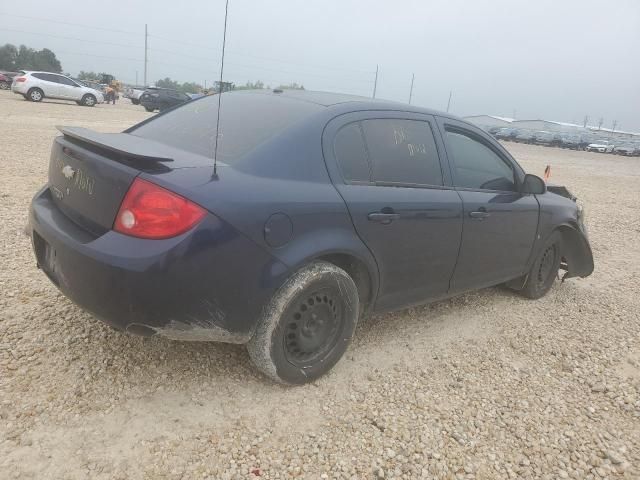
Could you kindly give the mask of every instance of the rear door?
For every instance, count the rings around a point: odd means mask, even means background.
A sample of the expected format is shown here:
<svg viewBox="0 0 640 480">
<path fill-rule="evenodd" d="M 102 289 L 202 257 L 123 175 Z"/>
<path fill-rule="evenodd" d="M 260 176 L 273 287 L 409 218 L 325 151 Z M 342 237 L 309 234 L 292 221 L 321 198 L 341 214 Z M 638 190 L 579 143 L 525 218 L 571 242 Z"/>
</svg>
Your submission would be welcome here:
<svg viewBox="0 0 640 480">
<path fill-rule="evenodd" d="M 323 147 L 332 180 L 345 201 L 358 235 L 372 252 L 378 264 L 380 283 L 376 309 L 384 310 L 422 302 L 446 295 L 460 245 L 462 226 L 462 207 L 460 197 L 451 186 L 448 171 L 443 168 L 439 152 L 444 149 L 432 116 L 385 111 L 381 112 L 359 112 L 340 116 L 327 126 L 323 140 Z"/>
<path fill-rule="evenodd" d="M 537 232 L 539 205 L 535 196 L 518 192 L 525 173 L 502 147 L 478 129 L 461 122 L 446 118 L 439 118 L 439 125 L 443 134 L 452 175 L 453 183 L 462 199 L 464 210 L 464 225 L 460 253 L 451 286 L 454 292 L 494 285 L 524 274 Z"/>
<path fill-rule="evenodd" d="M 41 88 L 44 93 L 45 97 L 59 98 L 61 94 L 60 84 L 58 83 L 56 77 L 58 76 L 54 74 L 44 73 L 33 73 L 32 76 L 38 79 L 37 86 L 39 88 Z"/>
</svg>

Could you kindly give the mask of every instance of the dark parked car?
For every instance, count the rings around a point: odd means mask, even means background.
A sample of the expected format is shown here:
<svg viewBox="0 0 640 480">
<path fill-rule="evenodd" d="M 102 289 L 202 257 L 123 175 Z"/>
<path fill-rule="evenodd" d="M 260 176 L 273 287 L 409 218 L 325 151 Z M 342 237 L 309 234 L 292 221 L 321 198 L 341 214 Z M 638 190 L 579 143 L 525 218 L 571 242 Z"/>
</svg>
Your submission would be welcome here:
<svg viewBox="0 0 640 480">
<path fill-rule="evenodd" d="M 540 145 L 551 146 L 560 146 L 562 143 L 562 138 L 561 134 L 552 132 L 542 131 L 538 131 L 540 132 L 535 132 L 534 137 L 533 143 Z"/>
<path fill-rule="evenodd" d="M 13 78 L 18 75 L 19 75 L 19 72 L 0 71 L 0 90 L 9 90 L 13 81 Z"/>
<path fill-rule="evenodd" d="M 560 147 L 564 148 L 573 149 L 580 149 L 581 137 L 575 134 L 562 134 L 560 138 Z"/>
<path fill-rule="evenodd" d="M 528 144 L 535 143 L 536 137 L 536 132 L 526 129 L 522 129 L 518 131 L 513 139 L 513 141 L 520 143 L 526 143 Z"/>
<path fill-rule="evenodd" d="M 493 135 L 496 139 L 508 141 L 513 141 L 518 133 L 518 129 L 507 127 L 502 127 L 496 131 Z"/>
<path fill-rule="evenodd" d="M 640 144 L 630 142 L 620 145 L 616 145 L 613 151 L 613 153 L 626 156 L 635 156 L 640 155 Z"/>
<path fill-rule="evenodd" d="M 161 112 L 191 100 L 191 98 L 186 94 L 175 90 L 155 87 L 148 87 L 140 97 L 139 102 L 148 112 L 152 112 L 158 110 Z"/>
<path fill-rule="evenodd" d="M 564 186 L 548 186 L 538 177 L 526 173 L 502 146 L 481 129 L 450 115 L 407 105 L 327 93 L 282 91 L 223 93 L 220 132 L 216 132 L 217 97 L 203 97 L 118 133 L 98 133 L 82 128 L 65 127 L 53 143 L 48 182 L 31 203 L 29 226 L 38 266 L 67 297 L 108 324 L 131 333 L 176 339 L 246 343 L 251 359 L 262 372 L 280 382 L 296 384 L 311 381 L 331 369 L 345 352 L 360 317 L 369 313 L 395 310 L 502 283 L 535 300 L 551 289 L 560 268 L 566 277 L 589 276 L 594 266 L 580 205 Z M 216 171 L 213 159 L 214 138 L 219 138 Z"/>
</svg>

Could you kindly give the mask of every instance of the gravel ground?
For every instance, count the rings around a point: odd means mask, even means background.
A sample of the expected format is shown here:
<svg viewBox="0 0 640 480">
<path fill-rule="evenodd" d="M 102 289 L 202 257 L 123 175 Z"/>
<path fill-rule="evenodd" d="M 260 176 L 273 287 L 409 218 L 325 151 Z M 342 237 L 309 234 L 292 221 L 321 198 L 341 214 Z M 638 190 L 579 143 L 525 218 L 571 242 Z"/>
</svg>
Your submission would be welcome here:
<svg viewBox="0 0 640 480">
<path fill-rule="evenodd" d="M 436 304 L 375 317 L 361 324 L 345 357 L 331 373 L 314 384 L 296 388 L 279 387 L 255 373 L 242 346 L 135 338 L 109 329 L 67 301 L 36 268 L 28 239 L 22 233 L 31 196 L 45 181 L 50 146 L 58 124 L 85 126 L 103 131 L 117 131 L 149 116 L 142 108 L 123 103 L 86 108 L 60 102 L 30 103 L 4 91 L 0 92 L 0 218 L 0 478 L 128 479 L 343 478 L 496 478 L 640 478 L 640 214 L 640 159 L 511 144 L 507 146 L 530 172 L 541 174 L 547 162 L 553 165 L 553 181 L 566 184 L 585 201 L 597 271 L 589 278 L 558 283 L 544 299 L 531 302 L 500 288 L 487 289 Z"/>
</svg>

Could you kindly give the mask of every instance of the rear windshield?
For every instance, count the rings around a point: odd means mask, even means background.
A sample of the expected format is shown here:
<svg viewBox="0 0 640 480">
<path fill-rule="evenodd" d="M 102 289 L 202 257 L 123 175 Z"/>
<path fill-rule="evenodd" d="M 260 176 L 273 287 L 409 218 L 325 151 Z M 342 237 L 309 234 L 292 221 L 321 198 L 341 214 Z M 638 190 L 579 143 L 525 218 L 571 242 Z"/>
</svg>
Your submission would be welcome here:
<svg viewBox="0 0 640 480">
<path fill-rule="evenodd" d="M 220 116 L 220 131 L 218 143 L 218 161 L 230 164 L 253 150 L 261 144 L 274 137 L 296 122 L 319 111 L 324 108 L 316 104 L 264 94 L 250 93 L 225 93 L 222 97 Z M 213 158 L 218 100 L 218 95 L 213 95 L 191 101 L 180 107 L 128 131 L 130 134 L 150 139 L 184 150 Z"/>
</svg>

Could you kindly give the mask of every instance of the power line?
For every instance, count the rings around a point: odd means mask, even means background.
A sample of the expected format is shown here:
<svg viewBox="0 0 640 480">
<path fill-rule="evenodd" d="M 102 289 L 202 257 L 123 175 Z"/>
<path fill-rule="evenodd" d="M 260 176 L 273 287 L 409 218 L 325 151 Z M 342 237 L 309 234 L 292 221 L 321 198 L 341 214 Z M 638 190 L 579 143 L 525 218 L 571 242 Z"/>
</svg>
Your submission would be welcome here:
<svg viewBox="0 0 640 480">
<path fill-rule="evenodd" d="M 10 28 L 0 28 L 1 31 L 29 34 L 79 42 L 131 48 L 139 48 L 135 45 L 126 44 L 58 35 Z M 328 80 L 335 80 L 335 77 L 310 72 L 292 71 L 233 62 L 226 62 L 236 67 L 262 70 L 284 74 L 300 76 L 310 76 Z M 359 72 L 373 75 L 373 72 L 324 66 L 314 66 L 247 54 L 229 51 L 231 54 L 268 61 L 308 68 L 320 68 L 329 70 Z M 0 13 L 0 15 L 6 15 L 50 22 L 123 33 L 140 35 L 139 33 L 93 26 L 26 16 Z M 211 62 L 209 58 L 156 48 L 149 48 L 149 50 Z M 62 54 L 75 55 L 118 60 L 135 61 L 143 61 L 138 59 L 119 57 L 114 57 L 90 54 L 85 54 L 73 52 L 58 52 Z M 201 68 L 181 65 L 174 63 L 163 62 L 154 60 L 155 63 L 209 72 L 210 71 Z M 178 43 L 183 43 L 211 50 L 215 49 L 198 45 L 194 43 L 171 40 L 155 35 L 148 34 L 148 36 Z M 374 83 L 374 81 L 348 77 L 343 80 L 361 83 Z"/>
<path fill-rule="evenodd" d="M 88 53 L 72 52 L 60 51 L 56 51 L 56 53 L 67 55 L 72 55 L 92 57 L 98 58 L 118 60 L 121 60 L 137 62 L 141 62 L 141 59 L 128 58 L 122 57 L 118 57 L 98 55 Z"/>
<path fill-rule="evenodd" d="M 109 28 L 92 25 L 74 23 L 56 20 L 34 17 L 0 12 L 0 16 L 7 16 L 31 20 L 33 20 L 59 24 L 93 29 L 126 34 L 139 35 L 139 32 L 135 32 L 123 30 Z"/>
<path fill-rule="evenodd" d="M 303 66 L 310 68 L 328 69 L 342 71 L 350 71 L 356 73 L 374 74 L 374 72 L 366 70 L 344 68 L 332 66 L 304 64 L 297 62 L 293 62 L 267 57 L 253 55 L 231 50 L 227 50 L 227 53 L 235 55 L 248 57 L 256 59 L 281 63 Z M 180 40 L 171 39 L 155 35 L 148 35 L 151 37 L 173 43 L 176 43 L 212 51 L 218 53 L 219 50 L 215 48 L 191 42 L 187 42 Z"/>
<path fill-rule="evenodd" d="M 259 69 L 279 73 L 284 73 L 298 75 L 314 76 L 320 78 L 331 79 L 335 79 L 335 77 L 331 77 L 314 73 L 298 71 L 288 71 L 280 69 L 277 69 L 255 65 L 250 65 L 234 62 L 226 61 L 227 64 L 243 68 Z M 212 59 L 204 57 L 195 56 L 167 50 L 155 48 L 149 48 L 149 50 L 178 56 L 191 58 L 208 62 L 212 62 Z M 372 83 L 374 80 L 364 80 L 361 78 L 357 79 L 350 77 L 345 79 L 357 82 L 368 83 Z"/>
<path fill-rule="evenodd" d="M 90 43 L 103 44 L 107 45 L 124 47 L 128 48 L 137 47 L 130 44 L 123 44 L 108 42 L 93 40 L 81 39 L 73 37 L 69 37 L 38 32 L 33 32 L 15 29 L 0 28 L 0 31 L 6 31 L 20 33 L 30 34 L 62 39 L 78 41 L 79 42 Z"/>
</svg>

